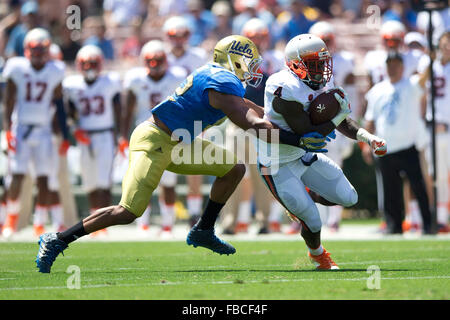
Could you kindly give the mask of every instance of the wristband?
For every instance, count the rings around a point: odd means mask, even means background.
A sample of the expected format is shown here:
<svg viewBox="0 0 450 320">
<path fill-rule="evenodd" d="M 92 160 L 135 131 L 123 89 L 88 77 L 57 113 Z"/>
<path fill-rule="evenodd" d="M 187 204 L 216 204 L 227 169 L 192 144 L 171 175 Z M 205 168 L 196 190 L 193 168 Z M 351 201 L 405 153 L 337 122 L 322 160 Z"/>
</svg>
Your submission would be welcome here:
<svg viewBox="0 0 450 320">
<path fill-rule="evenodd" d="M 371 143 L 376 137 L 363 128 L 359 128 L 356 135 L 357 140 L 361 142 L 364 142 L 370 145 Z"/>
</svg>

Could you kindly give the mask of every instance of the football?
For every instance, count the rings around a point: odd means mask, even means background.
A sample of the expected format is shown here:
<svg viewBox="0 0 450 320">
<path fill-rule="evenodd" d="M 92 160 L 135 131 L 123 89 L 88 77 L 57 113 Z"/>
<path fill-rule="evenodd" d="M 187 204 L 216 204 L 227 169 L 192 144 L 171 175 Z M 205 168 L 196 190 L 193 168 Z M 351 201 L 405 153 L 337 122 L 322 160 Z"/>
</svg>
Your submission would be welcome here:
<svg viewBox="0 0 450 320">
<path fill-rule="evenodd" d="M 328 121 L 332 119 L 336 116 L 340 109 L 340 105 L 334 96 L 334 93 L 339 93 L 342 97 L 342 93 L 338 89 L 334 89 L 327 92 L 322 93 L 315 98 L 310 104 L 309 109 L 309 113 L 312 125 L 316 125 L 321 124 Z"/>
</svg>

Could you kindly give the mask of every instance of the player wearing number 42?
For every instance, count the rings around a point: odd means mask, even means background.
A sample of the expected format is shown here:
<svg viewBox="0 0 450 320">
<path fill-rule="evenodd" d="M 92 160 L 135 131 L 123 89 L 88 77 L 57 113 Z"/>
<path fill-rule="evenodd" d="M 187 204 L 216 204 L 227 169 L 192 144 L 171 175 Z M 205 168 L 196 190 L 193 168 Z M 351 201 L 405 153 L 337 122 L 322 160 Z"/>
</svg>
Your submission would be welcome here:
<svg viewBox="0 0 450 320">
<path fill-rule="evenodd" d="M 276 136 L 281 143 L 310 150 L 316 150 L 325 146 L 325 137 L 302 136 L 276 127 L 270 121 L 263 119 L 264 109 L 243 98 L 245 91 L 244 85 L 258 86 L 262 78 L 262 74 L 258 72 L 262 60 L 254 43 L 246 37 L 234 35 L 221 40 L 215 45 L 213 63 L 207 64 L 190 74 L 175 92 L 163 101 L 152 110 L 152 116 L 135 128 L 131 136 L 129 146 L 129 166 L 122 183 L 122 197 L 119 205 L 103 208 L 61 233 L 48 233 L 41 236 L 39 241 L 40 245 L 36 261 L 40 272 L 48 273 L 56 257 L 72 242 L 85 235 L 110 226 L 121 224 L 129 224 L 142 215 L 165 170 L 186 175 L 216 175 L 206 207 L 199 221 L 190 231 L 187 238 L 187 245 L 204 247 L 220 254 L 234 254 L 236 250 L 232 245 L 217 238 L 214 231 L 214 225 L 222 208 L 235 189 L 245 173 L 245 165 L 237 162 L 235 155 L 209 141 L 196 137 L 199 133 L 194 130 L 195 122 L 200 122 L 203 130 L 224 121 L 227 117 L 238 126 L 245 130 L 249 129 L 266 137 L 267 142 L 271 142 L 276 129 Z M 210 150 L 209 154 L 222 155 L 220 159 L 214 163 L 203 160 L 204 150 Z M 192 163 L 188 163 L 178 160 L 187 158 L 191 159 L 203 159 Z M 183 135 L 178 135 L 181 130 Z"/>
<path fill-rule="evenodd" d="M 285 58 L 288 68 L 270 76 L 265 86 L 265 118 L 283 129 L 302 135 L 312 131 L 334 139 L 333 131 L 335 128 L 348 138 L 369 144 L 377 155 L 385 155 L 387 148 L 384 140 L 368 132 L 348 117 L 350 113 L 350 106 L 345 92 L 340 87 L 337 91 L 333 86 L 331 56 L 326 45 L 322 39 L 312 34 L 302 34 L 291 39 L 285 47 Z M 276 198 L 285 208 L 289 216 L 302 225 L 301 234 L 309 250 L 308 254 L 317 269 L 338 269 L 337 264 L 331 259 L 330 255 L 322 246 L 320 237 L 321 221 L 318 209 L 313 202 L 318 202 L 325 205 L 341 205 L 345 207 L 354 205 L 358 199 L 357 193 L 336 163 L 321 153 L 309 152 L 297 147 L 280 144 L 278 156 L 267 155 L 262 152 L 258 153 L 259 171 L 267 186 Z M 311 116 L 318 121 L 311 122 Z M 277 170 L 271 170 L 276 163 Z M 316 98 L 321 100 L 316 103 Z"/>
</svg>

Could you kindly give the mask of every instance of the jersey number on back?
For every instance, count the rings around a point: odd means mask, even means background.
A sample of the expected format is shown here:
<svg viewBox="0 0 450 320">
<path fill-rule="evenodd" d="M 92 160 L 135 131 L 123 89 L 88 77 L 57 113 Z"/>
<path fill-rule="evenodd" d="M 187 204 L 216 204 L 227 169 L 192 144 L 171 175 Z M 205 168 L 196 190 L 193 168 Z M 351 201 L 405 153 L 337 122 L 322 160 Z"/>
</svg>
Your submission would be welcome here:
<svg viewBox="0 0 450 320">
<path fill-rule="evenodd" d="M 192 87 L 193 83 L 193 75 L 189 75 L 186 79 L 175 91 L 175 93 L 179 96 L 183 95 L 184 93 Z"/>
<path fill-rule="evenodd" d="M 32 82 L 27 82 L 26 85 L 26 101 L 29 102 L 40 102 L 42 99 L 44 95 L 47 88 L 47 83 L 43 82 L 37 82 L 33 84 Z"/>
</svg>

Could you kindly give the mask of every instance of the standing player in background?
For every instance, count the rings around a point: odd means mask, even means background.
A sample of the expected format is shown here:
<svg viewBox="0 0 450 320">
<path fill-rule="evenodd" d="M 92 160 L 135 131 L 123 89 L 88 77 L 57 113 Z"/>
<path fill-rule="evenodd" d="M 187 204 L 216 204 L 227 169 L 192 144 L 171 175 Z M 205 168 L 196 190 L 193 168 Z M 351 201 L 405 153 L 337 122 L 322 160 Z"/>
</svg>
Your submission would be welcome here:
<svg viewBox="0 0 450 320">
<path fill-rule="evenodd" d="M 61 170 L 60 166 L 62 160 L 58 152 L 57 147 L 60 142 L 60 138 L 58 134 L 60 130 L 57 122 L 53 121 L 53 129 L 52 140 L 53 146 L 50 158 L 52 169 L 48 178 L 49 195 L 48 204 L 48 210 L 51 216 L 53 227 L 59 232 L 65 229 L 64 220 L 64 213 L 61 201 L 60 192 L 66 192 L 71 190 L 60 191 L 59 175 Z M 49 50 L 50 58 L 57 61 L 62 61 L 63 59 L 62 53 L 60 48 L 56 43 L 52 43 Z M 44 228 L 45 220 L 37 221 L 34 225 L 35 234 L 38 236 L 45 232 Z"/>
<path fill-rule="evenodd" d="M 157 105 L 173 92 L 187 76 L 185 70 L 179 67 L 171 67 L 168 63 L 164 47 L 164 43 L 158 40 L 152 40 L 145 44 L 141 51 L 141 59 L 144 63 L 144 67 L 140 67 L 132 69 L 125 75 L 124 86 L 126 93 L 126 109 L 121 128 L 121 134 L 120 141 L 127 143 L 131 123 L 134 117 L 134 128 L 149 118 L 151 114 L 151 109 Z M 160 182 L 161 190 L 159 200 L 159 205 L 161 212 L 161 222 L 162 232 L 171 232 L 175 219 L 175 211 L 174 207 L 176 198 L 175 188 L 177 180 L 177 175 L 169 171 L 164 171 Z M 149 198 L 149 204 L 143 215 L 137 219 L 138 227 L 143 230 L 148 230 L 151 207 Z"/>
<path fill-rule="evenodd" d="M 112 168 L 115 151 L 115 132 L 120 123 L 121 104 L 120 100 L 121 84 L 117 74 L 110 72 L 101 73 L 104 59 L 102 51 L 94 45 L 86 45 L 80 49 L 76 57 L 76 63 L 79 73 L 65 78 L 63 84 L 64 91 L 68 101 L 70 117 L 75 120 L 75 127 L 74 135 L 80 146 L 80 162 L 82 182 L 88 196 L 91 214 L 100 208 L 111 205 Z"/>
<path fill-rule="evenodd" d="M 256 209 L 262 213 L 261 225 L 258 233 L 262 234 L 281 231 L 281 222 L 282 207 L 273 197 L 265 187 L 258 173 L 256 165 L 252 163 L 249 165 L 247 159 L 241 159 L 247 166 L 246 174 L 228 202 L 224 210 L 228 217 L 224 215 L 224 222 L 228 224 L 224 226 L 224 233 L 231 234 L 243 232 L 247 232 L 251 219 L 251 201 L 253 195 Z M 241 34 L 251 40 L 256 46 L 263 59 L 260 69 L 263 75 L 261 84 L 256 88 L 247 85 L 245 97 L 258 105 L 264 105 L 264 88 L 267 78 L 272 74 L 281 70 L 285 65 L 283 53 L 277 50 L 269 50 L 271 42 L 268 26 L 264 21 L 258 18 L 252 18 L 244 24 Z M 226 129 L 227 140 L 234 139 L 237 133 L 242 132 L 235 124 L 229 122 Z M 252 139 L 248 139 L 245 146 L 248 158 L 251 158 L 250 154 L 256 154 L 256 149 L 252 142 Z"/>
<path fill-rule="evenodd" d="M 189 40 L 192 32 L 192 28 L 187 19 L 181 16 L 174 16 L 166 20 L 163 26 L 163 31 L 167 40 L 170 45 L 170 50 L 167 55 L 168 62 L 170 66 L 179 66 L 186 70 L 186 73 L 189 74 L 193 71 L 207 62 L 206 52 L 202 48 L 196 47 L 191 47 L 189 44 Z M 187 199 L 187 207 L 190 218 L 190 223 L 192 227 L 200 216 L 203 204 L 203 196 L 201 192 L 201 188 L 203 180 L 203 176 L 193 175 L 188 175 L 186 177 L 189 188 Z"/>
<path fill-rule="evenodd" d="M 405 67 L 404 77 L 409 77 L 417 71 L 418 63 L 422 55 L 422 53 L 418 51 L 410 49 L 404 45 L 404 38 L 406 33 L 406 29 L 402 23 L 397 21 L 392 20 L 383 23 L 380 30 L 380 34 L 382 39 L 382 48 L 370 51 L 366 55 L 364 59 L 364 65 L 369 76 L 369 87 L 371 87 L 375 84 L 384 80 L 387 78 L 386 64 L 385 63 L 388 53 L 388 52 L 393 51 L 401 53 Z M 362 110 L 363 114 L 366 110 Z"/>
<path fill-rule="evenodd" d="M 333 81 L 335 85 L 343 88 L 347 94 L 350 102 L 355 120 L 359 120 L 360 116 L 356 99 L 357 92 L 355 84 L 354 65 L 354 57 L 352 53 L 347 51 L 337 51 L 335 32 L 334 27 L 328 22 L 322 21 L 316 23 L 310 28 L 309 33 L 317 36 L 324 41 L 332 56 L 333 64 Z M 329 145 L 327 156 L 334 160 L 340 168 L 343 164 L 343 160 L 351 155 L 353 146 L 353 142 L 338 131 L 334 142 Z M 333 231 L 338 230 L 341 219 L 343 207 L 338 205 L 334 206 L 326 206 L 318 204 L 319 210 L 324 219 L 324 224 Z"/>
<path fill-rule="evenodd" d="M 60 155 L 66 155 L 69 146 L 61 83 L 63 79 L 65 67 L 62 62 L 51 60 L 49 53 L 51 38 L 47 31 L 39 27 L 28 32 L 24 41 L 25 57 L 15 57 L 9 59 L 2 74 L 7 81 L 5 96 L 3 127 L 6 133 L 10 163 L 10 170 L 12 177 L 7 193 L 7 216 L 3 231 L 4 237 L 9 237 L 16 231 L 18 216 L 21 209 L 19 198 L 24 177 L 29 173 L 29 162 L 33 164 L 37 182 L 38 191 L 34 215 L 34 223 L 44 220 L 47 214 L 47 206 L 50 192 L 48 186 L 48 179 L 53 169 L 48 158 L 53 149 L 51 124 L 52 118 L 51 106 L 55 105 L 60 127 L 64 137 L 59 149 Z"/>
<path fill-rule="evenodd" d="M 438 232 L 449 232 L 450 230 L 448 223 L 449 207 L 449 185 L 448 178 L 450 174 L 450 31 L 445 31 L 439 39 L 437 54 L 433 64 L 434 81 L 435 89 L 435 119 L 436 137 L 437 193 L 437 214 Z M 429 67 L 429 57 L 424 55 L 419 64 L 418 72 L 426 72 Z M 428 89 L 427 97 L 428 101 L 426 112 L 426 119 L 431 122 L 431 105 L 429 100 L 430 94 Z M 431 164 L 431 150 L 428 150 L 428 156 Z M 428 82 L 428 88 L 432 87 Z"/>
</svg>

